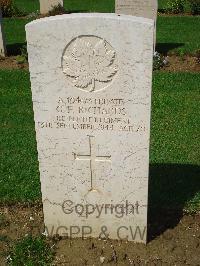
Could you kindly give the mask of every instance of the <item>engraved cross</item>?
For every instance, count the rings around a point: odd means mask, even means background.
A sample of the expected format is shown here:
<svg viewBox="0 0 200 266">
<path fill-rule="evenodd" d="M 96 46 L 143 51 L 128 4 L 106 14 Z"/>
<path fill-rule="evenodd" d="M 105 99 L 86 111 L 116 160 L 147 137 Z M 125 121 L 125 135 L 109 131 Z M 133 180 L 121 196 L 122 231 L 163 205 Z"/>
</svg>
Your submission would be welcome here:
<svg viewBox="0 0 200 266">
<path fill-rule="evenodd" d="M 91 185 L 89 191 L 95 190 L 93 186 L 93 179 L 95 175 L 95 168 L 94 166 L 96 162 L 102 162 L 100 161 L 107 162 L 111 162 L 111 156 L 97 156 L 95 152 L 95 145 L 94 136 L 88 136 L 89 138 L 89 151 L 90 149 L 89 155 L 86 155 L 74 154 L 75 160 L 86 160 L 90 162 L 90 183 Z"/>
</svg>

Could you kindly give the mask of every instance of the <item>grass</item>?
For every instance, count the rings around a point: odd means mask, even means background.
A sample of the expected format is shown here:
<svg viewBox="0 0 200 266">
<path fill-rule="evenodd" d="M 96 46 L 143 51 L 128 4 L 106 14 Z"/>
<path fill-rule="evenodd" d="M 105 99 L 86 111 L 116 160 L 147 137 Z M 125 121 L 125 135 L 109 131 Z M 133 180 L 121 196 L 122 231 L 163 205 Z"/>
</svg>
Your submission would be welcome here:
<svg viewBox="0 0 200 266">
<path fill-rule="evenodd" d="M 167 6 L 168 0 L 160 0 L 158 1 L 159 5 L 159 9 L 165 9 Z"/>
<path fill-rule="evenodd" d="M 28 72 L 20 71 L 0 71 L 0 82 L 1 114 L 0 118 L 1 130 L 1 138 L 0 142 L 1 150 L 1 160 L 0 189 L 1 201 L 32 201 L 38 199 L 40 196 L 40 186 L 38 177 L 39 175 L 37 160 L 36 144 L 34 127 L 30 85 Z"/>
<path fill-rule="evenodd" d="M 158 11 L 160 10 L 162 10 L 160 11 L 165 10 L 169 8 L 171 6 L 167 4 L 174 1 L 172 0 L 158 0 L 159 5 L 158 7 Z M 186 0 L 184 4 L 184 12 L 190 12 L 190 6 L 188 1 Z"/>
<path fill-rule="evenodd" d="M 11 45 L 23 43 L 26 41 L 25 29 L 25 25 L 30 21 L 28 19 L 24 19 L 20 18 L 21 19 L 15 18 L 5 18 L 3 22 L 4 26 L 6 40 L 6 44 L 9 45 Z"/>
<path fill-rule="evenodd" d="M 98 12 L 107 13 L 111 13 L 115 12 L 115 6 L 114 8 L 115 0 L 83 0 L 85 1 L 79 0 L 65 0 L 64 3 L 64 7 L 68 10 L 72 12 L 74 11 L 75 12 L 79 11 L 84 12 Z"/>
<path fill-rule="evenodd" d="M 53 253 L 49 245 L 45 242 L 44 238 L 40 237 L 36 237 L 28 236 L 19 241 L 13 246 L 10 257 L 10 265 L 15 266 L 23 265 L 32 266 L 36 265 L 38 266 L 51 265 L 51 263 L 53 259 Z"/>
<path fill-rule="evenodd" d="M 5 33 L 6 43 L 8 54 L 9 55 L 19 55 L 20 53 L 20 49 L 26 42 L 25 25 L 30 22 L 30 21 L 31 20 L 19 18 L 21 19 L 15 18 L 5 18 L 3 21 Z"/>
<path fill-rule="evenodd" d="M 199 134 L 200 122 L 198 118 L 200 114 L 199 104 L 200 98 L 199 92 L 200 74 L 184 73 L 166 73 L 158 72 L 155 76 L 153 84 L 153 104 L 151 134 L 151 156 L 149 198 L 149 205 L 160 208 L 177 209 L 184 209 L 190 212 L 200 210 L 200 142 Z"/>
<path fill-rule="evenodd" d="M 198 96 L 200 80 L 200 74 L 185 73 L 169 74 L 171 73 L 155 73 L 153 88 L 153 100 L 151 150 L 150 183 L 150 205 L 168 207 L 178 206 L 194 212 L 200 209 L 200 192 L 199 165 L 200 161 L 198 132 L 199 122 Z M 0 122 L 2 126 L 1 151 L 0 202 L 13 202 L 34 201 L 41 198 L 37 156 L 31 97 L 29 75 L 26 71 L 9 70 L 0 70 L 1 96 L 1 114 Z M 200 17 L 169 17 L 158 17 L 157 26 L 157 51 L 164 53 L 176 53 L 180 54 L 193 53 L 200 48 L 200 31 L 196 30 L 200 27 Z M 7 47 L 9 54 L 19 54 L 20 49 L 26 41 L 25 26 L 30 20 L 14 18 L 10 19 L 5 18 L 4 23 Z M 114 0 L 87 0 L 83 1 L 77 0 L 69 0 L 64 2 L 65 8 L 74 12 L 83 11 L 114 12 Z M 39 9 L 39 0 L 14 0 L 18 7 L 29 13 Z M 167 1 L 160 0 L 159 7 L 163 8 Z"/>
<path fill-rule="evenodd" d="M 184 73 L 172 74 L 159 72 L 155 74 L 153 85 L 153 101 L 151 146 L 150 191 L 150 201 L 151 205 L 170 207 L 174 205 L 191 210 L 196 210 L 200 209 L 200 177 L 199 179 L 200 148 L 199 140 L 197 137 L 199 133 L 199 94 L 200 74 Z M 29 77 L 28 72 L 16 70 L 11 71 L 5 70 L 0 70 L 1 98 L 1 116 L 0 120 L 2 131 L 0 142 L 1 152 L 0 198 L 0 202 L 21 202 L 34 201 L 41 198 L 34 126 Z"/>
<path fill-rule="evenodd" d="M 157 50 L 164 53 L 168 52 L 185 53 L 193 53 L 200 48 L 200 31 L 197 30 L 197 28 L 200 28 L 200 17 L 186 17 L 188 16 L 178 17 L 172 16 L 170 17 L 158 17 L 157 24 Z"/>
<path fill-rule="evenodd" d="M 200 145 L 198 137 L 199 133 L 200 121 L 198 118 L 200 115 L 199 103 L 200 99 L 199 91 L 200 77 L 200 73 L 167 73 L 157 72 L 154 79 L 153 86 L 154 93 L 153 94 L 152 132 L 152 151 L 151 162 L 162 163 L 199 164 L 200 162 Z"/>
<path fill-rule="evenodd" d="M 85 11 L 95 12 L 93 11 L 100 12 L 114 12 L 114 6 L 115 0 L 68 0 L 64 0 L 64 6 L 66 10 L 77 12 L 78 11 Z M 39 0 L 14 0 L 15 5 L 21 10 L 23 10 L 27 13 L 35 12 L 36 11 L 40 9 L 39 2 Z"/>
<path fill-rule="evenodd" d="M 114 12 L 114 10 L 115 0 L 68 0 L 64 0 L 64 6 L 67 10 L 74 11 L 84 11 L 109 12 Z M 27 13 L 35 12 L 35 11 L 39 10 L 39 0 L 14 0 L 15 5 L 21 10 L 25 11 Z M 168 0 L 159 0 L 159 8 L 162 9 L 166 7 L 167 1 Z"/>
<path fill-rule="evenodd" d="M 156 50 L 163 53 L 179 53 L 183 54 L 188 53 L 195 53 L 196 50 L 200 49 L 200 31 L 196 30 L 200 27 L 200 17 L 158 17 L 157 26 L 157 46 Z M 25 19 L 20 19 L 14 18 L 10 19 L 4 18 L 4 25 L 6 38 L 6 42 L 8 47 L 9 54 L 19 54 L 19 49 L 24 43 L 26 39 L 25 34 L 25 24 L 31 20 Z"/>
<path fill-rule="evenodd" d="M 18 10 L 26 11 L 24 12 L 28 14 L 34 12 L 35 12 L 40 9 L 40 7 L 39 0 L 13 0 L 14 4 L 20 9 Z"/>
</svg>

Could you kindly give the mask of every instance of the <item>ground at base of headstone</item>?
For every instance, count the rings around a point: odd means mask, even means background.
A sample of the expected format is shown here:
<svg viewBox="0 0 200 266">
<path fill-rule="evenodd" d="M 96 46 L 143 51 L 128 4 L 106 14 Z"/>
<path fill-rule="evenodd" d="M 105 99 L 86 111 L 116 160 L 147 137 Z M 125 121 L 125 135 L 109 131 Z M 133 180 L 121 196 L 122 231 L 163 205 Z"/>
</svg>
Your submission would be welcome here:
<svg viewBox="0 0 200 266">
<path fill-rule="evenodd" d="M 0 57 L 0 69 L 11 69 L 9 70 L 16 69 L 28 69 L 28 64 L 27 62 L 19 63 L 18 64 L 17 57 L 18 56 L 10 56 L 8 57 Z"/>
<path fill-rule="evenodd" d="M 168 57 L 167 56 L 168 64 L 161 70 L 172 72 L 200 72 L 200 58 L 192 56 L 185 55 L 183 56 L 172 55 Z"/>
<path fill-rule="evenodd" d="M 150 240 L 146 246 L 142 244 L 135 244 L 132 242 L 108 240 L 90 239 L 85 240 L 79 239 L 62 239 L 58 237 L 48 240 L 50 245 L 54 249 L 55 253 L 53 265 L 116 265 L 200 265 L 200 215 L 176 215 L 175 211 L 165 211 L 161 214 L 159 211 L 151 223 L 150 228 L 154 228 L 150 232 Z M 18 206 L 8 207 L 0 207 L 0 266 L 6 265 L 6 258 L 9 259 L 10 249 L 16 241 L 24 238 L 31 233 L 34 236 L 38 236 L 43 232 L 44 228 L 43 221 L 42 206 Z"/>
</svg>

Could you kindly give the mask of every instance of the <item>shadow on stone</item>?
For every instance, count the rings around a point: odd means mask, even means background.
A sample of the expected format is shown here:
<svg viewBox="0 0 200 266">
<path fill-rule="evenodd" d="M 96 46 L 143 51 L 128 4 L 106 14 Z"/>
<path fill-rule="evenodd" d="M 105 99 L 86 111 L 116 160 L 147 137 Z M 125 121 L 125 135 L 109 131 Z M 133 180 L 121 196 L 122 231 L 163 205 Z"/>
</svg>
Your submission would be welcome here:
<svg viewBox="0 0 200 266">
<path fill-rule="evenodd" d="M 156 46 L 156 51 L 162 54 L 167 55 L 169 51 L 174 49 L 177 48 L 181 47 L 185 45 L 184 43 L 157 43 Z"/>
<path fill-rule="evenodd" d="M 150 167 L 149 190 L 148 225 L 148 242 L 164 232 L 168 229 L 173 228 L 178 224 L 183 215 L 183 210 L 187 202 L 193 199 L 197 192 L 200 192 L 200 167 L 196 165 L 166 164 L 151 164 Z"/>
</svg>

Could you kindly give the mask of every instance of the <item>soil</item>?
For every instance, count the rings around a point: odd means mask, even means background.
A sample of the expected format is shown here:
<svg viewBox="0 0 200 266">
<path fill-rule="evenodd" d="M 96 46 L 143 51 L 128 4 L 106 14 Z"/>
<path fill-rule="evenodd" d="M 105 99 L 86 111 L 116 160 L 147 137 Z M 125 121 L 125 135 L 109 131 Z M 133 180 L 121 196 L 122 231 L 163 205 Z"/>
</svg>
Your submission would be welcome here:
<svg viewBox="0 0 200 266">
<path fill-rule="evenodd" d="M 16 56 L 10 56 L 8 57 L 0 57 L 0 69 L 11 69 L 9 70 L 14 69 L 28 69 L 28 63 L 18 64 L 16 60 Z"/>
<path fill-rule="evenodd" d="M 167 58 L 167 59 L 169 63 L 162 69 L 161 69 L 162 71 L 177 72 L 200 72 L 200 60 L 198 63 L 198 59 L 196 57 L 188 56 L 184 56 L 182 57 L 173 55 L 168 57 Z"/>
<path fill-rule="evenodd" d="M 168 63 L 169 61 L 168 65 L 161 69 L 161 71 L 178 72 L 200 72 L 200 61 L 198 64 L 198 61 L 196 57 L 188 56 L 181 57 L 179 56 L 172 55 L 167 57 Z M 16 56 L 9 56 L 11 57 L 2 58 L 1 56 L 0 61 L 0 69 L 24 69 L 28 70 L 28 63 L 20 64 L 18 64 L 16 60 Z"/>
<path fill-rule="evenodd" d="M 149 219 L 150 221 L 148 233 L 150 239 L 147 245 L 139 244 L 134 244 L 133 242 L 92 239 L 72 239 L 60 239 L 55 237 L 53 240 L 48 240 L 55 252 L 55 259 L 53 265 L 115 265 L 181 265 L 190 265 L 195 266 L 200 265 L 200 214 L 192 215 L 184 215 L 177 219 L 177 223 L 174 225 L 174 218 L 177 213 L 165 211 L 154 216 L 153 220 Z M 0 207 L 1 220 L 0 221 L 0 266 L 6 265 L 6 258 L 9 254 L 10 248 L 16 240 L 24 237 L 31 232 L 34 235 L 38 235 L 44 231 L 42 205 L 26 206 L 17 206 L 9 207 Z"/>
</svg>

